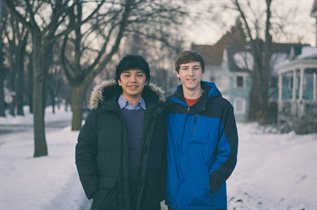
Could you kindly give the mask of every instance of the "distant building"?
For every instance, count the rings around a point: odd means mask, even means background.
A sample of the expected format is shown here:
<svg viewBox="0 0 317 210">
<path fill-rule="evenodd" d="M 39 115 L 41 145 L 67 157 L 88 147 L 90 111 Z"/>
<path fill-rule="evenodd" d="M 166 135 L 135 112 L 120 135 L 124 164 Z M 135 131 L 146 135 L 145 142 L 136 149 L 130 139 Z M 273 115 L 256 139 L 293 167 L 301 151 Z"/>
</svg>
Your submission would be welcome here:
<svg viewBox="0 0 317 210">
<path fill-rule="evenodd" d="M 248 49 L 245 47 L 227 46 L 224 50 L 222 62 L 222 67 L 223 71 L 226 76 L 228 81 L 224 85 L 224 92 L 227 98 L 232 104 L 234 108 L 235 116 L 237 121 L 242 122 L 247 121 L 249 106 L 249 97 L 251 89 L 251 73 L 253 66 L 253 57 Z"/>
<path fill-rule="evenodd" d="M 312 48 L 308 44 L 292 43 L 272 43 L 271 50 L 272 54 L 270 63 L 271 75 L 269 86 L 269 120 L 272 122 L 279 122 L 280 124 L 286 121 L 291 122 L 295 122 L 295 118 L 310 115 L 307 130 L 311 127 L 317 128 L 316 103 L 317 97 L 316 93 L 317 89 L 316 79 L 317 65 L 317 55 L 316 48 Z M 239 25 L 234 27 L 228 32 L 214 45 L 200 45 L 192 44 L 191 48 L 201 54 L 206 59 L 206 70 L 203 79 L 215 82 L 225 98 L 227 98 L 233 105 L 237 122 L 244 122 L 248 120 L 250 96 L 252 81 L 252 74 L 254 63 L 251 48 L 246 41 L 245 37 L 238 30 Z M 313 8 L 310 15 L 316 19 L 316 30 L 317 28 L 317 0 L 314 0 Z M 317 43 L 317 31 L 316 33 L 316 45 Z"/>
<path fill-rule="evenodd" d="M 301 54 L 292 59 L 285 61 L 277 66 L 279 90 L 278 93 L 278 122 L 281 126 L 285 126 L 285 130 L 294 130 L 298 133 L 306 133 L 317 132 L 317 47 L 303 47 Z"/>
<path fill-rule="evenodd" d="M 244 38 L 234 26 L 231 31 L 227 33 L 214 45 L 198 45 L 192 44 L 192 49 L 202 54 L 206 61 L 206 69 L 203 79 L 206 80 L 215 82 L 225 98 L 231 102 L 234 108 L 236 120 L 240 122 L 246 122 L 248 119 L 250 95 L 252 84 L 252 78 L 251 76 L 254 64 L 253 57 L 250 46 L 247 43 Z M 304 44 L 284 43 L 273 43 L 271 47 L 272 51 L 271 64 L 271 77 L 269 87 L 269 113 L 270 122 L 277 122 L 277 117 L 278 79 L 278 77 L 276 66 L 286 60 L 298 56 L 301 52 L 302 47 L 309 46 Z"/>
<path fill-rule="evenodd" d="M 306 133 L 317 132 L 317 48 L 306 46 L 300 49 L 300 53 L 296 52 L 296 48 L 292 49 L 291 53 L 286 61 L 276 66 L 278 77 L 278 122 L 280 126 L 285 128 L 285 130 L 294 130 L 298 133 Z M 316 31 L 317 29 L 317 0 L 314 1 L 311 12 L 311 16 L 316 19 Z M 315 45 L 317 45 L 317 30 L 316 33 L 316 40 Z"/>
</svg>

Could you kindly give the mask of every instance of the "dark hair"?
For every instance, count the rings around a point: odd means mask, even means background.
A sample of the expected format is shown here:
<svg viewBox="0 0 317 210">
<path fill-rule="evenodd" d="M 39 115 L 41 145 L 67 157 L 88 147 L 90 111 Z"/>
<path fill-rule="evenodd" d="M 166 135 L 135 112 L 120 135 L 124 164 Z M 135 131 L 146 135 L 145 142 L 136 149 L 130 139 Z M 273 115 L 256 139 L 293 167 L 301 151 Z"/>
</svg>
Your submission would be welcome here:
<svg viewBox="0 0 317 210">
<path fill-rule="evenodd" d="M 146 76 L 147 81 L 151 80 L 150 79 L 150 70 L 149 65 L 143 57 L 139 55 L 125 55 L 121 60 L 117 66 L 116 69 L 116 76 L 115 81 L 116 79 L 117 83 L 120 78 L 121 73 L 126 70 L 133 69 L 138 69 L 143 71 Z"/>
<path fill-rule="evenodd" d="M 175 63 L 175 70 L 179 73 L 180 65 L 183 64 L 195 61 L 200 62 L 201 67 L 203 73 L 205 70 L 205 62 L 203 58 L 198 52 L 192 50 L 188 50 L 181 52 L 177 57 Z"/>
</svg>

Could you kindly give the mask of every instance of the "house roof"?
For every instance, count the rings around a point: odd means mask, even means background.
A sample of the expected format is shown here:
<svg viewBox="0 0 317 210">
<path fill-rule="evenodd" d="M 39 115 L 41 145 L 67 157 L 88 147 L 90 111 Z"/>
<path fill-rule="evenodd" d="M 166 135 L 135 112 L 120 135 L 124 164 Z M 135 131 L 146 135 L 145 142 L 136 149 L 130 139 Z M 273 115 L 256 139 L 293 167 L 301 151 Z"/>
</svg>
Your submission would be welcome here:
<svg viewBox="0 0 317 210">
<path fill-rule="evenodd" d="M 246 47 L 228 46 L 226 49 L 227 56 L 228 62 L 228 67 L 231 72 L 250 72 L 251 69 L 252 71 L 253 62 L 254 64 L 253 57 L 251 54 L 251 50 L 250 49 Z M 283 43 L 272 43 L 272 54 L 285 54 L 285 57 L 282 59 L 287 59 L 289 56 L 289 59 L 293 59 L 302 53 L 302 48 L 309 45 L 305 44 Z M 277 63 L 272 64 L 275 65 L 282 61 L 283 60 L 277 60 Z M 273 66 L 272 73 L 273 74 L 275 74 L 275 70 Z"/>
<path fill-rule="evenodd" d="M 239 30 L 234 27 L 233 27 L 230 32 L 228 32 L 217 41 L 216 45 L 229 46 L 245 46 L 247 43 L 246 39 L 242 35 L 239 31 Z"/>
<path fill-rule="evenodd" d="M 221 65 L 222 61 L 223 50 L 223 46 L 219 45 L 200 45 L 192 44 L 191 49 L 196 51 L 201 54 L 204 58 L 206 65 Z"/>
<path fill-rule="evenodd" d="M 317 60 L 317 47 L 306 46 L 302 48 L 302 52 L 301 53 L 296 59 L 311 60 Z"/>
<path fill-rule="evenodd" d="M 301 54 L 301 49 L 305 46 L 309 46 L 309 44 L 291 43 L 272 43 L 272 52 L 276 53 L 279 52 L 290 53 L 290 51 L 293 47 L 295 55 L 296 56 L 300 54 Z"/>
<path fill-rule="evenodd" d="M 237 27 L 232 27 L 230 31 L 229 31 L 217 41 L 217 43 L 213 45 L 204 45 L 192 44 L 191 49 L 196 51 L 201 54 L 204 58 L 207 65 L 212 65 L 221 66 L 223 61 L 223 53 L 226 48 L 226 55 L 230 71 L 235 72 L 250 72 L 250 69 L 252 69 L 253 59 L 251 54 L 250 48 L 247 43 L 244 36 L 242 35 Z M 273 54 L 285 54 L 281 57 L 280 55 L 278 62 L 288 58 L 293 59 L 299 55 L 303 46 L 310 46 L 307 44 L 281 43 L 272 43 L 271 49 Z M 315 0 L 313 5 L 317 6 L 316 5 L 317 0 Z M 263 40 L 256 40 L 259 41 L 263 45 Z M 274 70 L 271 71 L 274 72 Z"/>
<path fill-rule="evenodd" d="M 201 45 L 193 44 L 191 45 L 191 49 L 196 51 L 201 54 L 204 58 L 206 63 L 206 65 L 221 65 L 222 61 L 224 48 L 228 46 L 244 46 L 246 45 L 246 41 L 245 39 L 238 30 L 234 27 L 232 27 L 231 31 L 226 32 L 226 34 L 219 39 L 216 44 L 212 45 Z"/>
</svg>

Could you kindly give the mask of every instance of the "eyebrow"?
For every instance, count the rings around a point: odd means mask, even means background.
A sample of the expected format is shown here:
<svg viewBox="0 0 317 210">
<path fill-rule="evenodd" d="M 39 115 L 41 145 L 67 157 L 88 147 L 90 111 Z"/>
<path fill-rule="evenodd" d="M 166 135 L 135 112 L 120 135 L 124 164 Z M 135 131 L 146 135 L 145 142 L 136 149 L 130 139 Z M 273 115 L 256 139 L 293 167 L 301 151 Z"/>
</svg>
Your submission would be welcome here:
<svg viewBox="0 0 317 210">
<path fill-rule="evenodd" d="M 179 67 L 181 68 L 188 68 L 190 66 L 186 65 L 182 65 L 182 66 Z M 201 67 L 198 63 L 197 65 L 193 65 L 192 67 Z"/>
<path fill-rule="evenodd" d="M 126 70 L 121 73 L 131 73 L 132 70 Z M 145 74 L 142 70 L 136 70 L 136 73 L 140 73 Z M 135 71 L 134 69 L 133 71 Z"/>
</svg>

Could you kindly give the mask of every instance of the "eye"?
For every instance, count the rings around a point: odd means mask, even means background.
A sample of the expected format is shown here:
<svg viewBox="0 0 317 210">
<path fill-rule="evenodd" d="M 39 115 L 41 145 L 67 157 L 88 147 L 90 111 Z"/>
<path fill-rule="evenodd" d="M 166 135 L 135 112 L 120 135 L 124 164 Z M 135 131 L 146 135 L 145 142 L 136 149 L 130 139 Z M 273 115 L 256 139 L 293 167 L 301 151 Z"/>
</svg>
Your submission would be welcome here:
<svg viewBox="0 0 317 210">
<path fill-rule="evenodd" d="M 192 69 L 196 70 L 200 70 L 201 69 L 200 66 L 194 66 L 194 68 Z"/>
<path fill-rule="evenodd" d="M 124 74 L 122 75 L 125 79 L 126 78 L 130 77 L 130 74 Z"/>
<path fill-rule="evenodd" d="M 141 77 L 146 76 L 142 73 L 138 73 L 137 76 L 139 77 Z"/>
</svg>

